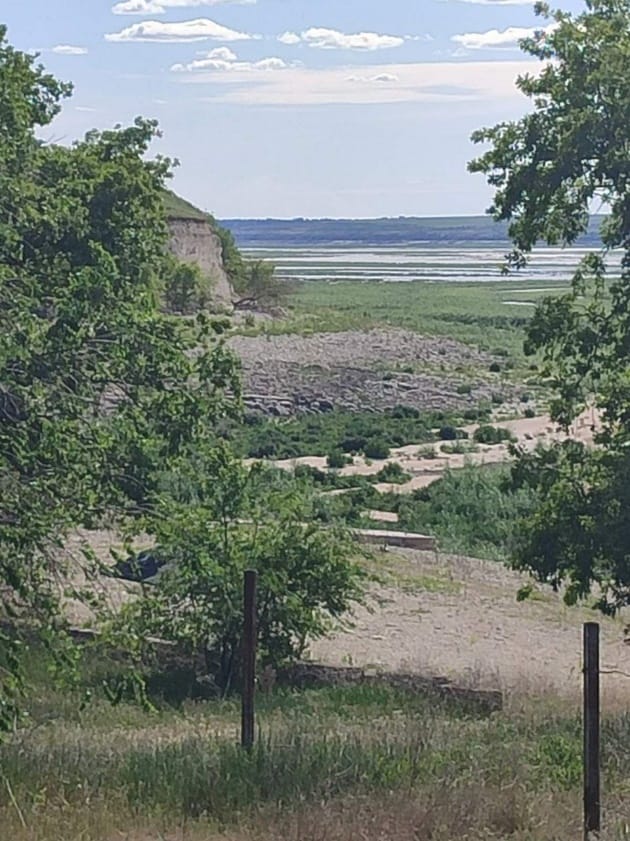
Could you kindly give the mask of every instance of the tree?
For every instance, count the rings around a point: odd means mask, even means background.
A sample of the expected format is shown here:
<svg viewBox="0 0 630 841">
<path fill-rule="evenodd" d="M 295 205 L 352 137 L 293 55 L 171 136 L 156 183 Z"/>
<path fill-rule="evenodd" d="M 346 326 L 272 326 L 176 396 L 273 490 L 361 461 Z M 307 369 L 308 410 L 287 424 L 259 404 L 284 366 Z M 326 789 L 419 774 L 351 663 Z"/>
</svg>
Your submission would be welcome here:
<svg viewBox="0 0 630 841">
<path fill-rule="evenodd" d="M 221 692 L 226 692 L 240 676 L 243 619 L 242 606 L 243 571 L 252 567 L 259 571 L 258 598 L 258 634 L 262 664 L 276 667 L 302 656 L 309 640 L 325 635 L 332 619 L 339 619 L 360 596 L 362 573 L 359 565 L 347 558 L 356 552 L 343 531 L 312 524 L 312 502 L 304 484 L 259 465 L 249 468 L 244 466 L 224 444 L 181 464 L 166 480 L 160 505 L 147 516 L 146 529 L 155 536 L 162 557 L 169 561 L 154 585 L 146 587 L 143 597 L 130 605 L 116 623 L 131 641 L 141 645 L 151 634 L 176 642 L 191 653 L 203 656 L 206 674 L 212 676 Z"/>
<path fill-rule="evenodd" d="M 474 142 L 491 144 L 489 150 L 469 166 L 472 171 L 484 173 L 497 191 L 490 211 L 498 220 L 508 220 L 514 249 L 508 264 L 522 267 L 535 243 L 571 245 L 587 228 L 592 207 L 609 211 L 601 228 L 601 251 L 589 254 L 576 268 L 570 293 L 541 302 L 529 328 L 527 350 L 543 354 L 543 371 L 557 391 L 551 414 L 566 427 L 589 404 L 600 410 L 603 426 L 595 452 L 571 442 L 518 460 L 514 481 L 541 490 L 539 510 L 523 524 L 515 563 L 556 586 L 567 583 L 566 598 L 572 603 L 598 587 L 598 607 L 611 612 L 630 602 L 630 460 L 630 135 L 630 0 L 587 0 L 584 12 L 576 16 L 537 3 L 537 13 L 550 24 L 522 43 L 523 50 L 543 63 L 538 74 L 520 77 L 518 87 L 533 103 L 533 110 L 521 119 L 476 132 Z M 609 274 L 611 254 L 621 254 L 621 276 Z"/>
<path fill-rule="evenodd" d="M 153 503 L 159 475 L 187 451 L 212 438 L 214 423 L 238 407 L 239 383 L 234 359 L 216 339 L 214 324 L 201 316 L 192 332 L 159 312 L 158 292 L 165 267 L 167 238 L 163 199 L 164 183 L 170 172 L 170 160 L 145 158 L 158 125 L 142 118 L 127 128 L 91 133 L 70 148 L 46 145 L 37 139 L 36 130 L 49 124 L 72 89 L 46 73 L 34 57 L 13 49 L 6 41 L 6 29 L 0 29 L 0 369 L 0 627 L 19 616 L 50 641 L 60 639 L 63 626 L 60 583 L 70 579 L 58 560 L 65 533 L 74 527 L 134 516 Z M 0 639 L 0 728 L 11 726 L 21 689 L 19 647 L 13 633 Z"/>
<path fill-rule="evenodd" d="M 213 282 L 211 278 L 204 275 L 199 266 L 181 261 L 171 256 L 169 260 L 166 274 L 163 279 L 164 291 L 164 301 L 167 311 L 178 314 L 189 315 L 207 309 L 212 300 Z"/>
<path fill-rule="evenodd" d="M 243 261 L 242 270 L 234 285 L 235 291 L 242 297 L 234 303 L 237 309 L 257 307 L 263 308 L 278 305 L 287 293 L 287 286 L 276 277 L 274 265 L 259 259 L 252 261 Z"/>
</svg>

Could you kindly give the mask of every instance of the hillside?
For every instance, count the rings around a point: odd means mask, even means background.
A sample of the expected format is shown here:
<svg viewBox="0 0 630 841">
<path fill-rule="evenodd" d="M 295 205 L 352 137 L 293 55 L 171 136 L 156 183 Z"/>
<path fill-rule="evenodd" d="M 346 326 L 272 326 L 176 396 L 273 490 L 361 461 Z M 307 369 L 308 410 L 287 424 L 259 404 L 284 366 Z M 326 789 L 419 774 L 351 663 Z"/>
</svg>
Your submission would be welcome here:
<svg viewBox="0 0 630 841">
<path fill-rule="evenodd" d="M 446 245 L 490 243 L 497 244 L 508 243 L 507 225 L 495 222 L 488 216 L 466 217 L 409 217 L 366 219 L 225 219 L 220 223 L 231 231 L 240 247 L 297 247 L 343 245 L 388 246 L 419 243 L 426 244 Z M 588 233 L 582 240 L 582 244 L 595 245 L 599 242 L 599 228 L 603 216 L 594 216 Z"/>
</svg>

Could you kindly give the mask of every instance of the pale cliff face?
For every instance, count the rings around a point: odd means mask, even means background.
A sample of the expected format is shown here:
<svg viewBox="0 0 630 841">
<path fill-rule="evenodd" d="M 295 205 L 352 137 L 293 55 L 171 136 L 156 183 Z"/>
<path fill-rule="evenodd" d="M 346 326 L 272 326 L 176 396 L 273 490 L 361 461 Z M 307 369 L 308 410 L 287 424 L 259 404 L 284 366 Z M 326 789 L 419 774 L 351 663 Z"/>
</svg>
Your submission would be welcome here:
<svg viewBox="0 0 630 841">
<path fill-rule="evenodd" d="M 214 286 L 213 300 L 218 309 L 232 309 L 233 291 L 223 265 L 221 242 L 208 223 L 202 220 L 190 219 L 169 219 L 168 224 L 170 235 L 170 250 L 181 261 L 198 265 L 202 272 L 213 280 Z"/>
</svg>

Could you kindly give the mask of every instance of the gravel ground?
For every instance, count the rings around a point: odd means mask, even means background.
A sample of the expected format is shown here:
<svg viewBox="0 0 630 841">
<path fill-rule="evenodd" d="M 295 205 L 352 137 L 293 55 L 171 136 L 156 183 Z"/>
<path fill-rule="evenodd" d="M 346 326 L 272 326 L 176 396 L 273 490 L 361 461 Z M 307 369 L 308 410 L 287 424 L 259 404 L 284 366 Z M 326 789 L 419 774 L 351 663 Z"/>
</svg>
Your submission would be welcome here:
<svg viewBox="0 0 630 841">
<path fill-rule="evenodd" d="M 401 403 L 421 409 L 447 409 L 477 404 L 480 400 L 491 396 L 494 386 L 483 376 L 494 357 L 476 349 L 449 339 L 423 337 L 405 330 L 376 330 L 367 332 L 322 333 L 309 336 L 293 335 L 233 337 L 229 344 L 242 360 L 247 405 L 249 409 L 273 415 L 287 415 L 307 411 L 328 411 L 333 408 L 355 411 L 388 409 Z M 456 387 L 464 383 L 471 385 L 471 394 L 459 394 Z"/>
</svg>

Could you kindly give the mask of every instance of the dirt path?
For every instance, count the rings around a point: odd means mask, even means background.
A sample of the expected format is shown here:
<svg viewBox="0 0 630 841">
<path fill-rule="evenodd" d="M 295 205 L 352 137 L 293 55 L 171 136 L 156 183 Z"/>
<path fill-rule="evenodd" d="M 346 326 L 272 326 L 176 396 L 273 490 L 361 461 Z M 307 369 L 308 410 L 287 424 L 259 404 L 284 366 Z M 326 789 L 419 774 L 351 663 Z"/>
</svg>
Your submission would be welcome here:
<svg viewBox="0 0 630 841">
<path fill-rule="evenodd" d="M 384 555 L 388 584 L 374 589 L 371 609 L 361 608 L 356 612 L 355 627 L 313 644 L 311 654 L 315 660 L 336 665 L 369 666 L 391 670 L 400 669 L 449 677 L 478 686 L 536 694 L 551 692 L 576 697 L 581 687 L 581 628 L 584 621 L 596 619 L 602 623 L 602 669 L 630 672 L 630 646 L 624 643 L 624 618 L 606 619 L 586 609 L 565 607 L 560 597 L 547 588 L 538 590 L 533 599 L 519 604 L 515 595 L 526 579 L 499 564 L 460 557 L 401 551 Z M 630 702 L 630 677 L 604 674 L 603 689 L 606 697 L 626 705 Z"/>
</svg>

